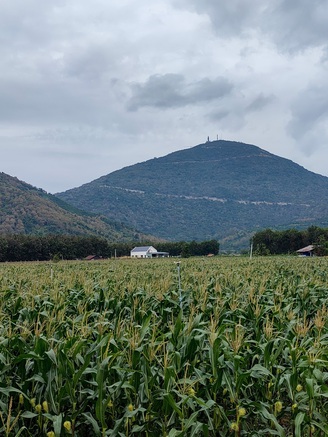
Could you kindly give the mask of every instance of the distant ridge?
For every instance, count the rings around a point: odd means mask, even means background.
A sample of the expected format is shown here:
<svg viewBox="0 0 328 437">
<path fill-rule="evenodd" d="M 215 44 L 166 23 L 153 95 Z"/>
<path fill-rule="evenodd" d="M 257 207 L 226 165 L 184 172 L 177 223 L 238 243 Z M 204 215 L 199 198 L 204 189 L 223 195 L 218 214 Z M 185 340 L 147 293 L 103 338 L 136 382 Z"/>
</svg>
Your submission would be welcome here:
<svg viewBox="0 0 328 437">
<path fill-rule="evenodd" d="M 228 247 L 248 241 L 250 232 L 267 227 L 304 227 L 316 224 L 328 223 L 328 178 L 309 171 L 290 160 L 279 157 L 256 146 L 237 142 L 220 140 L 207 142 L 188 149 L 177 151 L 160 158 L 156 158 L 121 169 L 79 187 L 57 194 L 59 198 L 79 208 L 119 220 L 142 231 L 170 240 L 204 240 L 218 237 Z"/>
<path fill-rule="evenodd" d="M 128 227 L 105 217 L 101 218 L 89 213 L 83 212 L 41 189 L 36 188 L 16 178 L 1 172 L 0 175 L 0 234 L 31 234 L 36 235 L 57 234 L 80 235 L 94 235 L 107 238 L 113 241 L 132 240 L 144 239 L 143 235 Z"/>
</svg>

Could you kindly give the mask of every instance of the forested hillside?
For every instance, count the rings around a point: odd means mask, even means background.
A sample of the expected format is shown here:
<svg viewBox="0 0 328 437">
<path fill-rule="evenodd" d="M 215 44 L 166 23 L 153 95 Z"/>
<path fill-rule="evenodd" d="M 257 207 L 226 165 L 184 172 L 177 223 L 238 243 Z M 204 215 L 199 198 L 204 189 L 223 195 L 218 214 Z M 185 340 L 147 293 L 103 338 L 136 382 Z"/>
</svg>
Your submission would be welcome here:
<svg viewBox="0 0 328 437">
<path fill-rule="evenodd" d="M 114 240 L 138 240 L 145 237 L 145 236 L 126 226 L 105 217 L 100 217 L 93 214 L 84 212 L 69 205 L 65 202 L 45 192 L 4 173 L 0 173 L 0 234 L 30 234 L 37 235 L 58 234 L 81 235 L 93 235 L 102 236 Z"/>
<path fill-rule="evenodd" d="M 114 218 L 152 235 L 171 240 L 196 240 L 219 239 L 223 249 L 247 245 L 252 232 L 269 227 L 306 227 L 313 224 L 322 225 L 328 224 L 328 178 L 311 172 L 289 160 L 274 155 L 256 146 L 241 143 L 225 141 L 213 141 L 121 169 L 77 188 L 58 194 L 58 197 L 82 209 Z"/>
</svg>

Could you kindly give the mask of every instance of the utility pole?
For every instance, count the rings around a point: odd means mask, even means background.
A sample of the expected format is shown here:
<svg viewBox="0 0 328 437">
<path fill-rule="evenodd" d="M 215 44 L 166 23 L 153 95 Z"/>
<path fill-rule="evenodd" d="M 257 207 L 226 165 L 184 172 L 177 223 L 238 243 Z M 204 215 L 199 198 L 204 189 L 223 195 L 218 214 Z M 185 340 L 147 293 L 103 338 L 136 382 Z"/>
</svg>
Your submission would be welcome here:
<svg viewBox="0 0 328 437">
<path fill-rule="evenodd" d="M 182 311 L 182 296 L 181 283 L 180 266 L 180 261 L 174 263 L 177 265 L 178 279 L 178 285 L 179 299 L 180 307 Z"/>
<path fill-rule="evenodd" d="M 251 238 L 250 243 L 250 259 L 252 259 L 253 247 L 253 241 Z"/>
</svg>

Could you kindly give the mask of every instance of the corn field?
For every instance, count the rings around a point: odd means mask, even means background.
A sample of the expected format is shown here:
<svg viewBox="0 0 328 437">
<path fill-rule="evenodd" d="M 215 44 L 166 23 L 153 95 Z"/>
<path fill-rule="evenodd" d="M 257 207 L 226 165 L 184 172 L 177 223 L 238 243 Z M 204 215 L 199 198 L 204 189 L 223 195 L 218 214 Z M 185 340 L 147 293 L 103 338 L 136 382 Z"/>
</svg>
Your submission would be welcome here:
<svg viewBox="0 0 328 437">
<path fill-rule="evenodd" d="M 183 259 L 178 266 L 172 259 L 144 260 L 113 260 L 94 262 L 18 263 L 0 264 L 0 436 L 187 436 L 264 436 L 309 437 L 328 436 L 328 258 L 269 257 L 265 258 L 215 257 Z"/>
</svg>

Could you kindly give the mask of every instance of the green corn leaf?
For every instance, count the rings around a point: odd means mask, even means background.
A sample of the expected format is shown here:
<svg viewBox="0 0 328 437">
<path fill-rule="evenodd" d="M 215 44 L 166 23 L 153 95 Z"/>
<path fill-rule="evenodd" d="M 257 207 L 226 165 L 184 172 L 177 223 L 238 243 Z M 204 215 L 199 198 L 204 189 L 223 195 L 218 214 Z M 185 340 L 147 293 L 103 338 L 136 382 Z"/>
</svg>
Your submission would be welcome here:
<svg viewBox="0 0 328 437">
<path fill-rule="evenodd" d="M 182 412 L 174 400 L 173 396 L 169 393 L 164 394 L 164 396 L 165 401 L 171 406 L 171 407 L 179 416 L 181 419 L 183 416 Z"/>
<path fill-rule="evenodd" d="M 168 437 L 182 437 L 183 435 L 183 433 L 182 432 L 177 430 L 178 429 L 172 428 L 174 429 L 171 429 L 168 435 Z"/>
<path fill-rule="evenodd" d="M 47 356 L 48 356 L 55 366 L 57 366 L 57 360 L 56 355 L 53 349 L 48 350 L 50 351 L 45 352 Z"/>
<path fill-rule="evenodd" d="M 328 426 L 327 421 L 325 424 L 323 421 L 323 423 L 315 421 L 312 420 L 312 424 L 316 427 L 321 430 L 326 434 L 323 435 L 328 435 Z"/>
<path fill-rule="evenodd" d="M 306 378 L 306 390 L 308 395 L 310 399 L 313 399 L 315 394 L 314 391 L 314 380 L 311 378 Z"/>
<path fill-rule="evenodd" d="M 60 414 L 56 416 L 53 416 L 53 422 L 54 432 L 56 437 L 60 437 L 61 436 L 62 420 L 62 414 Z"/>
<path fill-rule="evenodd" d="M 296 417 L 295 420 L 294 425 L 295 423 L 295 437 L 302 437 L 302 431 L 301 426 L 303 422 L 305 417 L 305 413 L 301 412 L 299 412 Z"/>
<path fill-rule="evenodd" d="M 285 432 L 281 426 L 278 422 L 275 416 L 267 410 L 267 408 L 261 403 L 255 403 L 255 405 L 256 411 L 260 412 L 264 418 L 270 420 L 275 426 L 279 436 L 281 437 L 285 437 Z"/>
<path fill-rule="evenodd" d="M 82 416 L 84 416 L 88 422 L 92 425 L 93 430 L 95 434 L 95 436 L 101 436 L 101 431 L 99 426 L 97 422 L 91 414 L 92 413 L 82 413 Z"/>
<path fill-rule="evenodd" d="M 32 419 L 38 416 L 38 414 L 28 411 L 23 412 L 20 416 L 20 417 L 25 418 Z"/>
<path fill-rule="evenodd" d="M 264 376 L 272 376 L 272 374 L 268 369 L 263 366 L 259 364 L 255 364 L 250 370 L 250 373 L 251 377 L 256 378 L 261 378 Z"/>
<path fill-rule="evenodd" d="M 22 426 L 15 435 L 15 437 L 17 437 L 21 436 L 24 431 L 27 431 L 28 433 L 28 429 L 24 426 Z"/>
</svg>

